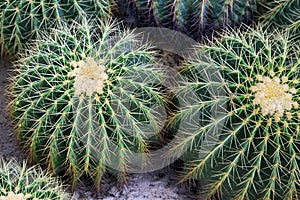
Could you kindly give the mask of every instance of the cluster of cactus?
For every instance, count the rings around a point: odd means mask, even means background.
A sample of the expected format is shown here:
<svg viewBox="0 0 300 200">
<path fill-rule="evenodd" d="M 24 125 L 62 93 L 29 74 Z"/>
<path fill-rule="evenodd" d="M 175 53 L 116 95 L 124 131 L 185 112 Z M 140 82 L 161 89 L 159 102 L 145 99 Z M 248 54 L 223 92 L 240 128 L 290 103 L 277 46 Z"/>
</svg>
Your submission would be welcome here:
<svg viewBox="0 0 300 200">
<path fill-rule="evenodd" d="M 246 32 L 234 32 L 223 34 L 221 38 L 206 46 L 197 47 L 195 56 L 186 62 L 180 73 L 183 81 L 174 92 L 177 98 L 184 98 L 177 112 L 172 117 L 171 124 L 180 127 L 175 138 L 176 143 L 170 153 L 171 155 L 192 149 L 185 157 L 187 163 L 181 180 L 199 179 L 206 191 L 202 195 L 207 198 L 217 194 L 226 199 L 299 199 L 300 153 L 300 142 L 299 138 L 300 130 L 300 63 L 299 48 L 294 46 L 287 35 L 263 32 L 259 27 L 257 31 L 249 28 Z M 186 99 L 188 93 L 190 97 Z"/>
<path fill-rule="evenodd" d="M 20 0 L 2 0 L 0 4 L 0 55 L 18 55 L 19 60 L 15 64 L 15 72 L 10 89 L 11 102 L 10 106 L 19 142 L 33 161 L 47 167 L 57 175 L 69 175 L 73 189 L 80 177 L 89 176 L 99 191 L 101 180 L 106 172 L 114 173 L 120 182 L 125 182 L 127 173 L 135 171 L 136 155 L 150 152 L 149 142 L 156 141 L 164 125 L 163 121 L 171 111 L 168 127 L 177 134 L 171 135 L 173 147 L 165 156 L 170 157 L 185 154 L 186 165 L 181 181 L 196 179 L 206 188 L 202 197 L 209 198 L 217 194 L 223 199 L 300 199 L 300 137 L 300 50 L 294 36 L 300 33 L 300 0 L 276 0 L 272 1 L 240 0 L 117 0 L 118 5 L 131 5 L 134 9 L 139 26 L 154 26 L 175 29 L 199 39 L 205 34 L 251 21 L 259 6 L 267 13 L 262 17 L 264 26 L 258 26 L 255 30 L 245 25 L 240 27 L 242 31 L 224 31 L 219 38 L 204 45 L 195 46 L 195 54 L 185 61 L 174 80 L 178 83 L 174 88 L 164 88 L 163 83 L 167 77 L 166 71 L 157 65 L 153 48 L 141 41 L 139 37 L 120 23 L 108 20 L 114 0 L 54 0 L 50 1 Z M 58 183 L 34 168 L 27 169 L 12 162 L 6 164 L 2 161 L 0 165 L 0 199 L 63 199 L 67 197 Z M 270 23 L 274 29 L 262 30 Z M 172 98 L 172 110 L 167 108 Z"/>
<path fill-rule="evenodd" d="M 256 10 L 258 0 L 238 0 L 232 1 L 224 0 L 220 1 L 210 0 L 140 0 L 119 0 L 116 2 L 120 5 L 133 4 L 135 9 L 137 21 L 139 26 L 158 26 L 178 30 L 195 38 L 199 39 L 202 35 L 227 26 L 237 25 L 251 21 Z"/>
<path fill-rule="evenodd" d="M 51 200 L 65 200 L 70 199 L 68 194 L 64 191 L 61 184 L 57 180 L 53 178 L 48 174 L 44 173 L 39 167 L 35 166 L 28 168 L 27 167 L 25 162 L 21 165 L 15 161 L 11 161 L 7 162 L 2 159 L 0 161 L 0 200 Z"/>
<path fill-rule="evenodd" d="M 160 120 L 165 104 L 164 95 L 161 84 L 164 78 L 164 72 L 154 65 L 155 61 L 149 46 L 139 42 L 133 32 L 126 29 L 121 31 L 121 24 L 114 22 L 100 22 L 93 20 L 79 23 L 73 21 L 72 25 L 59 29 L 52 29 L 50 36 L 46 36 L 25 53 L 17 65 L 17 73 L 12 85 L 12 100 L 11 107 L 18 132 L 18 139 L 21 144 L 35 162 L 44 163 L 58 175 L 67 173 L 72 179 L 72 187 L 82 175 L 86 175 L 93 179 L 95 186 L 99 189 L 101 178 L 108 171 L 116 174 L 120 182 L 124 182 L 126 173 L 130 170 L 130 156 L 134 153 L 145 152 L 147 148 L 146 141 L 156 137 L 162 126 Z"/>
<path fill-rule="evenodd" d="M 300 1 L 298 0 L 278 0 L 274 1 L 262 1 L 262 6 L 266 9 L 262 9 L 267 13 L 263 15 L 262 14 L 263 22 L 268 26 L 275 26 L 276 28 L 280 28 L 286 30 L 287 30 L 294 34 L 299 34 L 300 32 Z"/>
<path fill-rule="evenodd" d="M 46 1 L 42 0 L 27 0 L 29 1 L 21 0 L 4 0 L 0 2 L 0 50 L 2 55 L 7 54 L 11 56 L 15 55 L 26 42 L 31 39 L 33 40 L 40 37 L 41 30 L 45 30 L 51 26 L 62 26 L 64 21 L 77 18 L 79 20 L 86 18 L 92 18 L 97 17 L 106 19 L 110 12 L 110 8 L 114 3 L 110 0 L 61 0 Z"/>
</svg>

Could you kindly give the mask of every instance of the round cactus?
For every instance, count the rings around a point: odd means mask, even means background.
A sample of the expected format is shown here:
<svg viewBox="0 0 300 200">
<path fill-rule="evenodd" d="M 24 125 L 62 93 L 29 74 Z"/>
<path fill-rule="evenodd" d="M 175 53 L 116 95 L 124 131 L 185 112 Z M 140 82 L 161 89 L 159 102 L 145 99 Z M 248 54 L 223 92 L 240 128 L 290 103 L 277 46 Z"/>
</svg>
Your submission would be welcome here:
<svg viewBox="0 0 300 200">
<path fill-rule="evenodd" d="M 276 27 L 277 28 L 281 28 L 286 29 L 296 34 L 300 34 L 300 1 L 298 0 L 279 0 L 275 1 L 263 1 L 261 2 L 262 6 L 266 8 L 264 14 L 262 15 L 263 21 L 266 25 L 266 26 L 270 26 L 270 24 Z"/>
<path fill-rule="evenodd" d="M 174 140 L 174 148 L 168 153 L 172 155 L 186 151 L 186 166 L 181 181 L 198 179 L 205 191 L 203 198 L 218 194 L 224 199 L 299 199 L 300 133 L 300 65 L 299 48 L 293 44 L 285 34 L 277 33 L 267 34 L 260 28 L 253 30 L 246 27 L 247 33 L 233 32 L 223 34 L 222 38 L 210 43 L 210 45 L 197 47 L 195 56 L 185 64 L 180 72 L 183 81 L 174 92 L 178 100 L 183 99 L 178 112 L 173 115 L 171 124 L 176 125 L 178 132 Z"/>
<path fill-rule="evenodd" d="M 223 27 L 240 24 L 244 22 L 249 22 L 253 16 L 253 13 L 256 12 L 256 8 L 257 0 L 239 0 L 233 1 L 223 0 L 219 1 L 213 0 L 117 0 L 117 4 L 121 7 L 135 7 L 135 11 L 130 12 L 135 12 L 139 27 L 140 26 L 158 26 L 178 30 L 198 39 L 204 34 Z"/>
<path fill-rule="evenodd" d="M 30 39 L 35 39 L 39 37 L 41 30 L 48 28 L 54 25 L 61 26 L 63 21 L 78 18 L 79 21 L 85 17 L 92 18 L 96 17 L 105 18 L 109 15 L 110 9 L 113 5 L 113 0 L 61 0 L 48 1 L 40 0 L 39 1 L 33 0 L 4 0 L 0 2 L 0 49 L 2 54 L 8 54 L 11 56 L 18 52 L 22 46 Z"/>
<path fill-rule="evenodd" d="M 0 161 L 0 200 L 40 200 L 44 199 L 59 200 L 65 200 L 69 199 L 69 195 L 63 190 L 62 185 L 48 174 L 44 173 L 40 168 L 35 166 L 28 168 L 27 167 L 25 162 L 21 165 L 15 161 L 5 162 L 2 158 Z"/>
<path fill-rule="evenodd" d="M 18 132 L 18 138 L 23 147 L 28 151 L 34 161 L 47 164 L 57 175 L 66 172 L 71 176 L 73 186 L 82 175 L 86 175 L 93 179 L 98 188 L 102 176 L 108 171 L 115 173 L 120 181 L 124 181 L 126 173 L 130 171 L 131 167 L 130 156 L 135 153 L 146 152 L 147 141 L 155 138 L 162 126 L 161 119 L 164 115 L 165 102 L 161 84 L 164 77 L 163 71 L 155 65 L 153 53 L 147 44 L 142 44 L 133 32 L 128 30 L 120 31 L 121 25 L 115 22 L 110 23 L 85 21 L 81 23 L 75 23 L 62 29 L 53 29 L 49 37 L 46 36 L 30 49 L 19 62 L 16 77 L 12 86 L 12 110 Z"/>
</svg>

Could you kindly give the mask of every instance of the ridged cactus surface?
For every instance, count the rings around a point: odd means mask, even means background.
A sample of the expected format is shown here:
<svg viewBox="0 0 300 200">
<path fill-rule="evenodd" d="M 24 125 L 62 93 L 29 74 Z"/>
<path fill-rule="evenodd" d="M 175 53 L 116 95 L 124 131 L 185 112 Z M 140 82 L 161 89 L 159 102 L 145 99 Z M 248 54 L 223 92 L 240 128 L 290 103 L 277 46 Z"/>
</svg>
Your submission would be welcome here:
<svg viewBox="0 0 300 200">
<path fill-rule="evenodd" d="M 268 26 L 272 25 L 276 27 L 277 28 L 288 30 L 291 32 L 296 34 L 296 36 L 299 35 L 300 31 L 300 0 L 276 0 L 274 1 L 262 1 L 262 3 L 261 3 L 265 9 L 266 12 L 262 14 L 263 22 Z"/>
<path fill-rule="evenodd" d="M 66 173 L 72 177 L 73 185 L 84 174 L 93 179 L 98 188 L 101 179 L 107 171 L 116 174 L 119 181 L 125 181 L 126 172 L 130 171 L 130 158 L 133 153 L 144 153 L 147 149 L 147 141 L 159 131 L 161 127 L 160 117 L 165 105 L 161 84 L 164 74 L 160 69 L 154 66 L 154 59 L 148 45 L 141 43 L 132 32 L 126 29 L 121 31 L 122 26 L 114 22 L 86 22 L 75 23 L 62 29 L 53 29 L 49 37 L 42 39 L 23 56 L 19 63 L 16 77 L 12 86 L 12 110 L 18 132 L 18 139 L 34 161 L 47 164 L 49 168 L 58 174 Z"/>
<path fill-rule="evenodd" d="M 61 26 L 63 21 L 77 18 L 79 21 L 85 17 L 90 18 L 98 17 L 101 18 L 107 18 L 110 13 L 110 9 L 113 5 L 113 0 L 55 0 L 51 1 L 37 0 L 2 0 L 0 3 L 0 48 L 1 54 L 8 54 L 12 56 L 30 39 L 35 39 L 39 37 L 41 30 L 50 28 L 48 26 Z"/>
<path fill-rule="evenodd" d="M 71 197 L 63 190 L 62 185 L 48 174 L 44 173 L 40 168 L 35 166 L 28 168 L 27 167 L 25 162 L 21 165 L 15 161 L 11 161 L 7 162 L 1 159 L 0 162 L 0 200 L 51 200 L 67 200 Z"/>
<path fill-rule="evenodd" d="M 117 0 L 118 4 L 123 6 L 125 4 L 134 4 L 136 10 L 137 18 L 139 26 L 158 26 L 178 30 L 196 38 L 200 38 L 203 34 L 228 26 L 236 25 L 241 23 L 250 21 L 256 11 L 256 7 L 257 1 L 255 0 L 206 0 Z"/>
<path fill-rule="evenodd" d="M 187 162 L 181 181 L 193 179 L 199 180 L 203 194 L 200 199 L 205 199 L 217 194 L 224 199 L 299 199 L 300 134 L 300 67 L 299 46 L 295 46 L 286 35 L 279 33 L 270 34 L 263 32 L 259 27 L 257 31 L 246 27 L 247 32 L 233 32 L 224 34 L 221 38 L 205 46 L 196 47 L 196 55 L 188 61 L 180 72 L 183 81 L 174 92 L 177 99 L 183 99 L 178 112 L 173 115 L 171 124 L 176 125 L 178 132 L 174 140 L 176 144 L 168 155 L 181 154 L 186 151 L 185 158 Z"/>
</svg>

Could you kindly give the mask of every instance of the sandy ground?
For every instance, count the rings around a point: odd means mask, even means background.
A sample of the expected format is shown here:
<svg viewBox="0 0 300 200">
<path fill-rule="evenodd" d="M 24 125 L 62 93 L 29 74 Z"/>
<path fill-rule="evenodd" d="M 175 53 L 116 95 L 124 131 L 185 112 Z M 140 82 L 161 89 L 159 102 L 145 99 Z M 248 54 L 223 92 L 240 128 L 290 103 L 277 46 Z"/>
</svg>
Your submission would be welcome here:
<svg viewBox="0 0 300 200">
<path fill-rule="evenodd" d="M 4 159 L 15 159 L 19 161 L 22 161 L 25 157 L 25 156 L 18 145 L 16 139 L 15 134 L 13 134 L 13 129 L 12 124 L 9 118 L 8 112 L 6 110 L 7 105 L 8 101 L 6 99 L 5 94 L 5 90 L 8 84 L 7 75 L 8 77 L 8 63 L 1 59 L 0 60 L 0 156 L 4 157 Z"/>
<path fill-rule="evenodd" d="M 73 195 L 73 199 L 90 200 L 100 199 L 111 200 L 118 200 L 149 199 L 153 200 L 168 199 L 183 199 L 187 200 L 192 199 L 189 192 L 183 190 L 176 186 L 174 181 L 175 173 L 173 167 L 169 167 L 165 169 L 145 174 L 137 174 L 129 175 L 128 180 L 128 185 L 121 188 L 116 187 L 117 184 L 113 177 L 109 177 L 103 181 L 102 191 L 98 193 L 93 190 L 86 182 L 79 183 Z M 4 95 L 4 90 L 8 82 L 8 68 L 11 67 L 7 62 L 0 60 L 0 133 L 0 157 L 4 157 L 4 159 L 15 159 L 21 162 L 26 158 L 24 154 L 18 145 L 16 138 L 13 132 L 13 129 L 10 118 L 5 109 L 7 104 L 6 98 Z"/>
</svg>

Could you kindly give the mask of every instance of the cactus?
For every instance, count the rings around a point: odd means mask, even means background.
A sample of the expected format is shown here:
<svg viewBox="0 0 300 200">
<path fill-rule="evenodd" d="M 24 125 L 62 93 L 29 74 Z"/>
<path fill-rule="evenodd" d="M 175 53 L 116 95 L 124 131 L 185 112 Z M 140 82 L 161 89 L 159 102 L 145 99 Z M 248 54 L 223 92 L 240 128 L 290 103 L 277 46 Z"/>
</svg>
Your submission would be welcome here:
<svg viewBox="0 0 300 200">
<path fill-rule="evenodd" d="M 224 199 L 299 199 L 300 151 L 300 97 L 300 67 L 299 46 L 295 46 L 290 40 L 289 36 L 278 31 L 271 34 L 263 31 L 259 26 L 257 31 L 245 26 L 246 32 L 233 31 L 222 34 L 222 38 L 203 46 L 196 47 L 196 54 L 184 64 L 180 72 L 183 81 L 174 91 L 175 96 L 181 104 L 178 111 L 171 117 L 170 125 L 177 127 L 178 132 L 174 139 L 174 146 L 167 156 L 186 153 L 183 158 L 187 161 L 179 182 L 190 180 L 199 180 L 201 188 L 205 190 L 201 199 L 219 195 Z"/>
<path fill-rule="evenodd" d="M 261 4 L 263 5 L 261 6 L 265 8 L 264 12 L 266 12 L 262 15 L 263 23 L 267 26 L 275 26 L 276 28 L 280 28 L 289 30 L 291 32 L 296 34 L 296 35 L 300 33 L 300 1 L 298 0 L 277 0 L 275 1 L 262 1 Z"/>
<path fill-rule="evenodd" d="M 28 168 L 25 161 L 21 166 L 18 162 L 14 161 L 5 162 L 2 158 L 0 161 L 0 200 L 40 200 L 44 199 L 61 200 L 65 200 L 70 199 L 68 194 L 64 191 L 61 184 L 57 180 L 53 178 L 48 174 L 43 172 L 39 167 L 35 166 Z"/>
<path fill-rule="evenodd" d="M 179 30 L 197 39 L 201 37 L 204 34 L 229 25 L 236 25 L 241 23 L 250 21 L 256 9 L 257 0 L 242 0 L 232 1 L 224 0 L 220 1 L 210 0 L 118 0 L 117 4 L 122 7 L 125 4 L 134 4 L 136 8 L 137 19 L 139 26 L 156 26 Z"/>
<path fill-rule="evenodd" d="M 57 26 L 61 26 L 63 21 L 78 18 L 79 21 L 85 17 L 92 18 L 94 17 L 105 18 L 110 14 L 110 9 L 114 4 L 112 0 L 71 0 L 58 0 L 50 1 L 38 0 L 40 1 L 32 0 L 4 0 L 0 2 L 0 50 L 2 55 L 7 54 L 11 56 L 15 55 L 24 44 L 30 39 L 34 39 L 38 38 L 40 34 L 40 30 L 46 29 L 50 26 L 56 25 Z"/>
<path fill-rule="evenodd" d="M 156 139 L 157 135 L 150 135 L 158 132 L 162 125 L 160 121 L 165 105 L 164 94 L 162 90 L 161 83 L 164 77 L 164 72 L 156 66 L 153 54 L 148 44 L 142 44 L 133 32 L 122 27 L 118 22 L 85 21 L 81 23 L 73 22 L 71 26 L 66 26 L 62 29 L 53 29 L 51 33 L 28 50 L 19 63 L 17 73 L 10 90 L 12 98 L 11 108 L 18 134 L 18 139 L 23 147 L 28 151 L 32 160 L 40 163 L 44 163 L 58 175 L 66 172 L 71 178 L 73 188 L 78 179 L 84 175 L 92 178 L 98 190 L 101 179 L 106 172 L 114 173 L 120 182 L 124 182 L 126 178 L 126 173 L 131 171 L 130 158 L 133 153 L 144 153 L 147 149 L 147 141 Z"/>
</svg>

